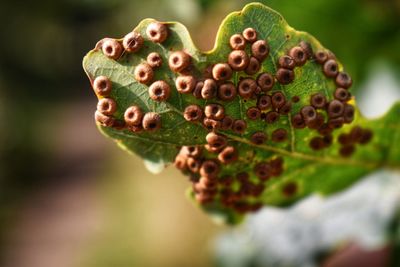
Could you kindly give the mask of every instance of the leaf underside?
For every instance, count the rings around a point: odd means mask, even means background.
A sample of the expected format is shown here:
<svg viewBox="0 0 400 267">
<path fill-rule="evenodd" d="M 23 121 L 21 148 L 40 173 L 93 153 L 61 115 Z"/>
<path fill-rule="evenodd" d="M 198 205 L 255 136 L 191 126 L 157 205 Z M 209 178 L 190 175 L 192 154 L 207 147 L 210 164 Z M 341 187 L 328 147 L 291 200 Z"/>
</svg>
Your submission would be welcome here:
<svg viewBox="0 0 400 267">
<path fill-rule="evenodd" d="M 245 99 L 238 95 L 231 101 L 223 101 L 217 98 L 206 100 L 197 98 L 192 94 L 179 94 L 175 87 L 176 78 L 183 75 L 172 71 L 168 65 L 168 59 L 173 51 L 183 51 L 192 57 L 189 74 L 195 77 L 197 81 L 204 79 L 206 70 L 215 64 L 227 62 L 227 57 L 232 50 L 229 44 L 230 37 L 250 27 L 256 30 L 258 39 L 267 41 L 270 51 L 267 58 L 261 62 L 261 68 L 255 75 L 249 75 L 242 71 L 234 71 L 231 80 L 236 87 L 241 79 L 250 77 L 256 79 L 259 74 L 265 72 L 276 76 L 279 58 L 301 42 L 309 43 L 313 51 L 328 51 L 313 37 L 307 33 L 297 31 L 290 27 L 280 14 L 260 4 L 248 4 L 242 11 L 229 14 L 222 23 L 218 32 L 214 49 L 207 52 L 199 51 L 193 43 L 185 27 L 179 23 L 171 22 L 162 23 L 168 27 L 168 38 L 162 43 L 151 42 L 146 33 L 147 26 L 156 21 L 149 19 L 144 20 L 133 30 L 144 37 L 144 43 L 139 51 L 132 53 L 124 51 L 117 60 L 106 57 L 98 47 L 87 54 L 84 59 L 83 66 L 91 82 L 98 76 L 107 76 L 112 84 L 112 91 L 108 97 L 114 99 L 118 106 L 112 117 L 123 123 L 125 110 L 132 105 L 138 106 L 145 112 L 155 112 L 161 115 L 161 129 L 154 131 L 134 132 L 127 127 L 107 127 L 99 124 L 100 131 L 105 135 L 112 138 L 123 148 L 139 155 L 144 159 L 156 163 L 167 164 L 174 161 L 183 146 L 201 146 L 203 151 L 200 161 L 213 159 L 219 166 L 219 171 L 212 189 L 207 191 L 212 195 L 205 200 L 195 196 L 201 194 L 195 186 L 200 177 L 199 173 L 184 170 L 194 184 L 194 190 L 190 188 L 189 195 L 199 201 L 199 205 L 208 212 L 221 215 L 228 222 L 238 222 L 245 212 L 256 210 L 263 205 L 288 205 L 312 193 L 330 194 L 346 187 L 370 171 L 383 167 L 399 169 L 400 151 L 398 144 L 400 140 L 399 128 L 400 104 L 395 105 L 384 117 L 374 120 L 367 120 L 355 109 L 354 120 L 331 132 L 328 137 L 333 141 L 321 149 L 312 149 L 309 142 L 316 137 L 325 137 L 313 128 L 296 129 L 290 120 L 305 106 L 310 104 L 310 97 L 319 92 L 329 101 L 333 101 L 337 86 L 334 79 L 325 77 L 322 65 L 317 63 L 314 57 L 309 58 L 305 64 L 294 69 L 295 80 L 288 84 L 275 83 L 271 91 L 259 92 L 250 99 Z M 187 122 L 183 115 L 186 107 L 193 104 L 204 107 L 209 104 L 218 104 L 224 107 L 225 114 L 236 120 L 244 120 L 248 126 L 242 134 L 231 130 L 214 129 L 215 134 L 226 137 L 228 146 L 233 146 L 238 153 L 238 160 L 225 165 L 217 159 L 218 154 L 207 151 L 203 146 L 207 144 L 206 137 L 210 131 L 199 122 Z M 154 69 L 153 81 L 163 80 L 171 86 L 171 95 L 166 101 L 160 102 L 150 99 L 148 91 L 149 86 L 138 82 L 134 74 L 136 66 L 146 61 L 147 55 L 154 51 L 161 55 L 163 63 L 160 67 Z M 257 99 L 263 95 L 272 95 L 276 92 L 282 92 L 288 103 L 295 95 L 300 100 L 296 103 L 292 102 L 289 114 L 281 114 L 277 122 L 269 123 L 262 119 L 250 120 L 246 114 L 247 109 L 257 106 Z M 340 151 L 345 146 L 338 141 L 340 135 L 347 135 L 356 128 L 372 131 L 372 138 L 368 143 L 351 145 L 354 151 L 345 156 Z M 275 161 L 282 163 L 281 170 L 276 174 L 262 180 L 255 174 L 255 169 L 260 163 L 269 164 Z M 286 130 L 287 138 L 281 142 L 275 142 L 271 136 L 276 129 Z M 262 144 L 255 145 L 250 138 L 256 132 L 263 132 L 268 139 Z M 240 192 L 249 186 L 261 188 L 256 194 Z M 231 202 L 223 198 L 226 192 L 236 194 Z M 225 185 L 220 181 L 227 176 L 232 177 L 232 183 Z M 318 111 L 325 119 L 325 124 L 328 119 L 328 112 L 323 109 Z M 346 105 L 354 105 L 355 99 L 350 99 Z M 250 44 L 247 44 L 245 51 L 250 55 Z M 343 67 L 339 64 L 339 71 L 343 71 Z"/>
</svg>

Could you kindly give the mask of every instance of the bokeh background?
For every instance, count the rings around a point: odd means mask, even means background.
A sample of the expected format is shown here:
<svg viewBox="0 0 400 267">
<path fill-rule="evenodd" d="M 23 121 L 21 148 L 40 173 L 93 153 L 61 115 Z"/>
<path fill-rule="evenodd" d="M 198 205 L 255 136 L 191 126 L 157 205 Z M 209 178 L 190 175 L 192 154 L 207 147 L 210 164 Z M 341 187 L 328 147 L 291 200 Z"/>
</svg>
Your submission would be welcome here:
<svg viewBox="0 0 400 267">
<path fill-rule="evenodd" d="M 184 191 L 188 184 L 184 177 L 171 167 L 158 176 L 149 173 L 138 157 L 128 155 L 97 132 L 93 118 L 96 100 L 81 66 L 82 57 L 103 37 L 120 37 L 133 29 L 141 19 L 150 17 L 163 21 L 180 21 L 187 26 L 197 46 L 204 50 L 212 49 L 220 21 L 230 12 L 238 10 L 251 1 L 233 0 L 87 0 L 27 1 L 3 0 L 0 6 L 0 255 L 0 266 L 11 267 L 62 267 L 141 266 L 148 267 L 213 266 L 213 255 L 210 243 L 215 235 L 227 228 L 215 224 L 184 197 Z M 400 69 L 400 0 L 344 0 L 326 1 L 304 0 L 266 0 L 261 2 L 279 11 L 294 28 L 311 33 L 336 54 L 354 80 L 354 91 L 361 99 L 363 95 L 361 88 L 371 88 L 371 77 L 380 72 L 380 79 L 373 79 L 375 90 L 383 90 L 388 83 L 395 87 L 399 85 Z"/>
</svg>

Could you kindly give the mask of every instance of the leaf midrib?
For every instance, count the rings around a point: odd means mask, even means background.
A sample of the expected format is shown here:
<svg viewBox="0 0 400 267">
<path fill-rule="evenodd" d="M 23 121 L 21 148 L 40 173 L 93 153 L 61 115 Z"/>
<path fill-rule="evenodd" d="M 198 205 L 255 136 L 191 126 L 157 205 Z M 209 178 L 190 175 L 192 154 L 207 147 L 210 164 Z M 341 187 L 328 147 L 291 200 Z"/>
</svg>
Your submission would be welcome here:
<svg viewBox="0 0 400 267">
<path fill-rule="evenodd" d="M 293 151 L 289 151 L 275 147 L 263 144 L 264 145 L 256 145 L 246 139 L 234 135 L 226 134 L 226 136 L 235 141 L 248 145 L 257 149 L 262 149 L 266 151 L 273 152 L 282 155 L 297 159 L 319 162 L 320 163 L 336 165 L 342 165 L 340 164 L 346 165 L 363 167 L 367 169 L 375 169 L 379 167 L 388 167 L 392 168 L 399 169 L 399 167 L 393 166 L 385 166 L 384 162 L 361 161 L 357 160 L 336 158 L 324 156 L 315 156 L 308 154 Z"/>
</svg>

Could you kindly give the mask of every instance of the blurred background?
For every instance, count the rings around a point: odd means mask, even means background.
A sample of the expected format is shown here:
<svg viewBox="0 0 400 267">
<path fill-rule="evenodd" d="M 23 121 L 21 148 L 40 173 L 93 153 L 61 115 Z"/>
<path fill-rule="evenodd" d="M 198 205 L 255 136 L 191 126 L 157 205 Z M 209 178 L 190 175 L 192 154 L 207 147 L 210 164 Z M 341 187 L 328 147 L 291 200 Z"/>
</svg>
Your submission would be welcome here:
<svg viewBox="0 0 400 267">
<path fill-rule="evenodd" d="M 239 10 L 250 1 L 234 0 L 154 0 L 140 1 L 118 0 L 97 0 L 19 1 L 3 0 L 0 7 L 0 139 L 0 266 L 11 267 L 141 266 L 148 267 L 213 266 L 212 240 L 216 234 L 225 231 L 226 227 L 216 225 L 184 197 L 184 191 L 189 184 L 181 174 L 170 167 L 157 177 L 147 171 L 138 157 L 128 155 L 97 131 L 93 118 L 96 100 L 81 66 L 82 57 L 103 37 L 121 37 L 135 27 L 140 20 L 149 17 L 164 21 L 180 21 L 187 26 L 199 49 L 208 50 L 213 47 L 215 35 L 222 20 L 229 12 Z M 386 87 L 397 88 L 399 94 L 400 60 L 400 0 L 344 0 L 326 1 L 304 0 L 266 0 L 261 2 L 279 11 L 294 28 L 311 33 L 336 54 L 355 81 L 352 91 L 362 99 L 360 91 L 378 87 L 378 96 L 384 99 L 380 106 L 364 111 L 373 117 L 376 110 L 388 108 L 384 93 Z"/>
</svg>

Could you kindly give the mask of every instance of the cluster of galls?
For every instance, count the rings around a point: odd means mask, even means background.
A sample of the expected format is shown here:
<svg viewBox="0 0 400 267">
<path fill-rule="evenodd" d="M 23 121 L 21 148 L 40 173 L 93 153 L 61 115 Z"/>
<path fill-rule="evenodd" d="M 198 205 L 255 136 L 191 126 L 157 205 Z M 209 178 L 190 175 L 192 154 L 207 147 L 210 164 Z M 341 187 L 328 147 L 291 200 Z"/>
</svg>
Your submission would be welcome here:
<svg viewBox="0 0 400 267">
<path fill-rule="evenodd" d="M 339 142 L 341 146 L 339 152 L 343 157 L 347 157 L 351 156 L 354 152 L 355 150 L 355 146 L 358 144 L 364 145 L 371 141 L 371 140 L 373 136 L 373 132 L 369 129 L 365 129 L 359 126 L 353 126 L 349 133 L 343 133 L 338 136 L 338 142 Z"/>
<path fill-rule="evenodd" d="M 196 98 L 200 98 L 208 100 L 217 99 L 225 102 L 234 100 L 238 96 L 245 101 L 251 99 L 257 100 L 257 106 L 251 107 L 246 111 L 247 118 L 251 120 L 256 120 L 261 119 L 271 124 L 279 120 L 280 115 L 287 115 L 291 109 L 291 101 L 287 101 L 284 94 L 279 91 L 269 94 L 268 93 L 273 87 L 275 83 L 275 79 L 285 85 L 283 71 L 278 71 L 275 78 L 271 73 L 264 72 L 259 74 L 256 79 L 249 77 L 241 77 L 237 85 L 229 81 L 235 71 L 239 72 L 243 72 L 248 75 L 255 75 L 261 70 L 261 62 L 268 57 L 270 50 L 269 43 L 265 40 L 258 40 L 256 31 L 252 28 L 247 28 L 240 34 L 235 34 L 230 37 L 229 43 L 232 50 L 227 57 L 227 62 L 214 64 L 210 69 L 206 79 L 197 82 L 193 76 L 187 75 L 178 77 L 176 81 L 176 86 L 179 93 L 192 93 Z M 217 104 L 207 104 L 204 109 L 198 105 L 190 105 L 185 108 L 184 116 L 187 121 L 202 123 L 209 131 L 226 130 L 231 130 L 238 134 L 243 134 L 247 127 L 246 121 L 241 119 L 234 119 L 225 114 L 223 105 Z M 286 129 L 278 129 L 272 132 L 271 140 L 275 142 L 281 142 L 286 140 L 288 135 Z M 251 138 L 252 143 L 260 145 L 265 142 L 268 138 L 264 132 L 254 132 Z M 245 50 L 248 43 L 250 46 L 251 55 L 248 55 Z M 300 46 L 295 48 L 302 49 Z"/>
<path fill-rule="evenodd" d="M 212 132 L 207 135 L 207 144 L 205 147 L 208 152 L 202 150 L 201 146 L 183 146 L 180 151 L 175 160 L 175 166 L 189 176 L 193 186 L 193 190 L 196 200 L 201 204 L 206 204 L 216 201 L 228 208 L 231 208 L 238 212 L 243 213 L 257 210 L 262 207 L 262 203 L 258 202 L 257 198 L 261 195 L 265 188 L 264 184 L 270 177 L 279 175 L 283 169 L 283 161 L 280 157 L 264 163 L 260 163 L 256 166 L 255 170 L 258 180 L 251 180 L 250 175 L 246 172 L 240 172 L 234 176 L 228 175 L 220 175 L 221 171 L 221 164 L 228 164 L 238 159 L 238 154 L 236 150 L 233 146 L 229 146 L 225 137 Z M 209 159 L 209 153 L 214 153 L 218 154 L 216 159 Z"/>
<path fill-rule="evenodd" d="M 252 28 L 247 28 L 240 34 L 234 34 L 230 39 L 230 44 L 232 51 L 228 56 L 226 62 L 217 63 L 206 69 L 205 79 L 196 80 L 193 75 L 189 75 L 187 70 L 190 63 L 190 57 L 182 51 L 174 52 L 169 59 L 169 65 L 171 70 L 177 72 L 185 73 L 178 77 L 175 84 L 178 92 L 184 94 L 193 94 L 196 98 L 208 100 L 217 99 L 225 102 L 234 100 L 238 95 L 244 99 L 249 99 L 262 92 L 272 88 L 274 81 L 272 75 L 264 73 L 260 75 L 257 81 L 249 77 L 241 79 L 237 85 L 229 81 L 235 71 L 239 72 L 242 71 L 249 75 L 253 75 L 260 71 L 262 61 L 269 55 L 269 44 L 264 40 L 257 40 L 257 32 Z M 241 119 L 235 120 L 225 114 L 223 106 L 219 104 L 210 104 L 203 108 L 197 105 L 190 105 L 185 108 L 184 116 L 187 121 L 202 123 L 208 130 L 226 130 L 231 129 L 236 133 L 241 134 L 245 132 L 247 125 L 245 121 Z M 251 55 L 248 55 L 245 49 L 248 43 L 250 45 Z M 186 62 L 177 66 L 176 62 L 180 63 Z"/>
<path fill-rule="evenodd" d="M 353 106 L 347 102 L 352 98 L 349 89 L 352 84 L 352 78 L 345 72 L 340 72 L 335 57 L 332 53 L 320 50 L 316 52 L 313 57 L 317 63 L 322 65 L 323 72 L 326 77 L 334 79 L 335 83 L 337 87 L 330 102 L 322 93 L 313 94 L 310 98 L 310 104 L 301 108 L 300 112 L 292 117 L 292 124 L 294 128 L 307 128 L 316 130 L 321 135 L 312 138 L 309 143 L 310 147 L 314 150 L 320 150 L 329 147 L 333 142 L 332 132 L 336 129 L 340 128 L 345 124 L 351 123 L 354 119 L 355 111 Z M 339 154 L 343 156 L 348 156 L 352 154 L 354 150 L 354 146 L 345 146 L 340 149 Z M 367 142 L 372 138 L 369 138 Z"/>
<path fill-rule="evenodd" d="M 219 130 L 231 130 L 237 134 L 243 134 L 248 126 L 244 119 L 234 119 L 225 113 L 224 105 L 212 103 L 203 107 L 193 104 L 186 107 L 184 111 L 184 118 L 188 121 L 202 124 L 210 132 L 206 137 L 207 144 L 203 147 L 207 152 L 206 156 L 194 159 L 187 151 L 190 147 L 183 147 L 181 151 L 176 158 L 174 165 L 185 172 L 189 172 L 192 179 L 195 197 L 199 203 L 204 204 L 217 200 L 225 206 L 241 213 L 257 210 L 263 205 L 255 200 L 265 189 L 265 181 L 274 176 L 279 176 L 283 170 L 283 158 L 278 158 L 268 162 L 259 163 L 253 171 L 258 180 L 251 180 L 249 173 L 241 172 L 233 176 L 219 175 L 221 166 L 235 162 L 238 158 L 238 153 L 233 145 L 229 145 L 226 136 L 215 133 Z M 189 74 L 190 59 L 183 51 L 175 52 L 169 57 L 169 66 L 172 71 L 185 73 L 177 78 L 175 84 L 178 92 L 184 94 L 190 94 L 199 99 L 211 100 L 216 99 L 226 102 L 234 100 L 238 96 L 244 100 L 257 99 L 257 106 L 249 108 L 246 113 L 247 118 L 251 120 L 263 119 L 268 123 L 273 123 L 277 121 L 280 115 L 287 115 L 291 108 L 291 102 L 287 100 L 282 92 L 267 94 L 273 87 L 275 82 L 275 77 L 267 72 L 260 73 L 255 80 L 251 77 L 241 78 L 237 85 L 229 81 L 235 71 L 251 75 L 257 74 L 261 68 L 261 63 L 269 54 L 269 44 L 264 40 L 258 40 L 256 31 L 252 28 L 247 28 L 240 34 L 233 34 L 229 41 L 232 50 L 229 54 L 226 62 L 218 63 L 206 69 L 205 79 L 197 80 Z M 281 142 L 286 140 L 288 134 L 286 130 L 281 128 L 273 131 L 270 139 L 275 142 Z M 251 142 L 258 145 L 263 144 L 269 137 L 262 131 L 251 134 Z M 186 62 L 178 71 L 174 62 Z M 246 54 L 245 48 L 249 43 L 251 55 Z M 212 169 L 211 173 L 206 172 L 207 168 Z"/>
<path fill-rule="evenodd" d="M 161 126 L 161 118 L 157 113 L 151 112 L 144 113 L 140 107 L 134 105 L 128 108 L 125 112 L 123 121 L 115 118 L 113 116 L 117 109 L 117 104 L 110 96 L 112 85 L 111 81 L 105 76 L 98 76 L 93 82 L 93 87 L 96 93 L 99 97 L 99 99 L 95 113 L 95 120 L 103 126 L 109 127 L 113 127 L 120 130 L 125 129 L 129 129 L 134 132 L 139 132 L 143 130 L 152 131 L 159 129 Z"/>
<path fill-rule="evenodd" d="M 124 113 L 124 120 L 117 120 L 112 115 L 117 111 L 117 103 L 110 97 L 112 84 L 108 77 L 104 76 L 97 76 L 93 82 L 93 87 L 99 99 L 95 116 L 96 121 L 105 126 L 120 129 L 128 129 L 136 133 L 143 131 L 153 131 L 158 130 L 161 126 L 161 116 L 154 112 L 150 112 L 144 113 L 139 106 L 133 105 L 127 108 Z M 96 44 L 96 49 L 101 49 L 104 55 L 112 59 L 117 60 L 125 53 L 133 53 L 137 52 L 143 47 L 144 39 L 140 33 L 133 31 L 124 36 L 122 41 L 110 38 L 103 39 Z M 141 83 L 147 85 L 153 81 L 154 74 L 154 70 L 162 65 L 162 57 L 157 52 L 153 52 L 148 55 L 145 63 L 141 63 L 135 68 L 134 75 L 136 80 Z M 170 94 L 170 86 L 164 81 L 160 80 L 152 83 L 149 87 L 149 94 L 150 98 L 156 101 L 163 101 L 169 98 Z M 155 22 L 149 25 L 146 31 L 147 37 L 154 42 L 161 43 L 166 40 L 168 33 L 168 29 L 163 23 Z"/>
<path fill-rule="evenodd" d="M 257 210 L 263 205 L 256 200 L 265 189 L 265 182 L 274 177 L 280 176 L 283 171 L 283 158 L 276 157 L 268 161 L 257 163 L 253 170 L 254 176 L 242 171 L 234 175 L 224 175 L 223 165 L 230 164 L 238 160 L 239 154 L 234 145 L 223 135 L 216 132 L 220 130 L 231 130 L 237 134 L 244 134 L 248 125 L 244 119 L 235 119 L 226 114 L 223 105 L 209 102 L 213 100 L 228 102 L 240 97 L 245 101 L 253 99 L 256 105 L 247 109 L 246 116 L 248 120 L 262 120 L 269 124 L 277 122 L 281 116 L 290 115 L 293 103 L 298 103 L 300 99 L 297 95 L 288 100 L 282 91 L 271 92 L 275 82 L 285 85 L 292 83 L 295 78 L 295 68 L 303 66 L 310 59 L 322 65 L 322 70 L 326 77 L 334 79 L 337 86 L 332 99 L 320 93 L 313 94 L 310 98 L 310 104 L 301 107 L 299 113 L 291 115 L 291 125 L 297 129 L 307 128 L 316 130 L 320 135 L 311 139 L 309 144 L 312 149 L 319 150 L 332 145 L 332 131 L 347 123 L 351 123 L 354 118 L 354 108 L 348 102 L 351 96 L 348 90 L 352 83 L 350 76 L 344 72 L 340 72 L 334 55 L 330 52 L 322 51 L 313 52 L 310 44 L 303 41 L 293 47 L 284 55 L 280 56 L 277 62 L 278 70 L 273 74 L 265 72 L 260 73 L 262 61 L 268 57 L 271 50 L 267 41 L 258 39 L 258 33 L 252 28 L 247 28 L 241 33 L 233 34 L 229 40 L 231 50 L 225 62 L 220 62 L 208 67 L 205 71 L 204 77 L 198 78 L 193 75 L 192 57 L 184 51 L 169 51 L 168 66 L 177 75 L 174 86 L 179 94 L 190 94 L 199 99 L 207 100 L 207 104 L 203 107 L 193 104 L 185 107 L 183 115 L 185 120 L 203 125 L 209 132 L 206 137 L 207 144 L 203 146 L 183 146 L 175 160 L 175 166 L 191 177 L 195 199 L 202 204 L 218 201 L 225 206 L 241 213 Z M 161 119 L 159 114 L 151 112 L 144 114 L 140 107 L 133 105 L 125 110 L 123 122 L 112 117 L 116 110 L 116 102 L 110 97 L 111 83 L 107 77 L 99 76 L 93 82 L 93 87 L 100 99 L 96 113 L 96 120 L 103 125 L 138 132 L 143 130 L 152 131 L 161 128 Z M 134 76 L 138 82 L 148 86 L 149 97 L 155 101 L 166 101 L 170 98 L 172 86 L 163 80 L 154 81 L 154 72 L 164 63 L 161 55 L 152 51 L 143 62 L 135 67 Z M 134 31 L 125 36 L 122 41 L 108 38 L 102 40 L 95 46 L 109 58 L 117 60 L 125 53 L 134 53 L 140 50 L 144 43 L 144 38 Z M 342 145 L 340 153 L 343 157 L 353 154 L 356 143 L 365 144 L 373 137 L 371 131 L 356 127 L 348 134 L 339 135 L 339 141 Z M 274 142 L 282 142 L 288 139 L 287 129 L 279 128 L 272 131 L 270 137 L 261 131 L 252 133 L 249 140 L 256 145 L 261 145 L 270 138 Z M 169 30 L 165 24 L 153 22 L 146 29 L 147 38 L 152 42 L 161 43 L 167 39 Z M 282 187 L 282 193 L 289 197 L 297 193 L 297 186 L 293 181 Z M 230 81 L 235 71 L 249 76 L 241 77 L 236 85 Z M 248 44 L 250 53 L 246 52 Z M 251 78 L 258 73 L 256 79 Z"/>
</svg>

